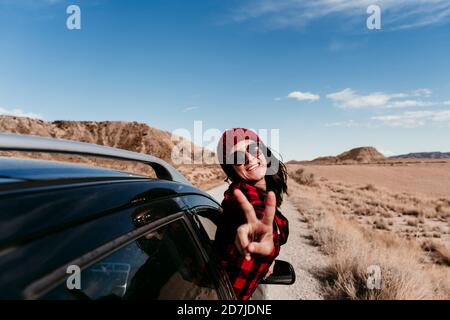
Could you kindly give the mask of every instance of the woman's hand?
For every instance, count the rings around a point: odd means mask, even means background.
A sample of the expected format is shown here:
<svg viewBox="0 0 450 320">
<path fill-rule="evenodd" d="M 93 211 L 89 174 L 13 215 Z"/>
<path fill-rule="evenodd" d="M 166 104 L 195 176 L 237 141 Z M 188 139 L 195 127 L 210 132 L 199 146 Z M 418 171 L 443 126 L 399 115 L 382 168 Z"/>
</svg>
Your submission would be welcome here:
<svg viewBox="0 0 450 320">
<path fill-rule="evenodd" d="M 276 200 L 274 192 L 269 192 L 265 204 L 265 209 L 263 219 L 259 220 L 257 217 L 254 209 L 245 196 L 240 190 L 236 189 L 233 194 L 236 198 L 247 219 L 247 223 L 240 226 L 237 230 L 235 244 L 239 251 L 247 260 L 251 260 L 251 254 L 269 255 L 274 251 L 273 232 L 273 220 L 275 215 L 276 205 Z"/>
<path fill-rule="evenodd" d="M 274 261 L 269 268 L 266 274 L 263 278 L 264 280 L 268 278 L 273 272 L 275 263 L 275 261 Z"/>
</svg>

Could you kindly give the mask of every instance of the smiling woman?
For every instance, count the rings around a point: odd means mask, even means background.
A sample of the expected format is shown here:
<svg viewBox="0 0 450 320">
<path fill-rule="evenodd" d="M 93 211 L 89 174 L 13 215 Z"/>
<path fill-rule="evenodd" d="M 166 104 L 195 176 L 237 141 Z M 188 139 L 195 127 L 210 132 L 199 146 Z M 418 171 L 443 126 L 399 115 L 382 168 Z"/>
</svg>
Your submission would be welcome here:
<svg viewBox="0 0 450 320">
<path fill-rule="evenodd" d="M 232 149 L 230 157 L 227 162 L 234 165 L 234 170 L 236 174 L 244 180 L 253 181 L 260 185 L 261 189 L 265 187 L 264 177 L 266 173 L 267 162 L 263 156 L 261 151 L 257 143 L 248 140 L 244 140 L 236 144 Z"/>
<path fill-rule="evenodd" d="M 284 164 L 273 156 L 269 149 L 253 131 L 241 128 L 227 130 L 223 135 L 218 145 L 219 162 L 231 183 L 224 195 L 224 199 L 222 203 L 223 217 L 217 228 L 215 239 L 220 256 L 221 263 L 229 276 L 237 298 L 245 300 L 251 298 L 261 281 L 272 274 L 274 261 L 279 254 L 281 245 L 286 243 L 289 231 L 288 221 L 277 208 L 281 205 L 284 194 L 287 190 L 286 180 L 287 176 Z M 267 169 L 273 166 L 275 162 L 277 170 L 273 172 Z"/>
</svg>

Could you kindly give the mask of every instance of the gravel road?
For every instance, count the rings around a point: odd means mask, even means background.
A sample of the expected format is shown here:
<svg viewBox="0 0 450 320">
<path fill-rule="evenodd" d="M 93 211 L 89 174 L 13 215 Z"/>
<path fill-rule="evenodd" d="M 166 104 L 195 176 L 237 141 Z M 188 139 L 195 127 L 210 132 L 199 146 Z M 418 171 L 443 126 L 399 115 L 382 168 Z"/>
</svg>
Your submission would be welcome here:
<svg viewBox="0 0 450 320">
<path fill-rule="evenodd" d="M 293 265 L 296 273 L 296 281 L 292 286 L 276 285 L 268 285 L 266 289 L 266 298 L 272 300 L 322 300 L 323 298 L 320 289 L 320 284 L 311 271 L 315 268 L 325 266 L 327 258 L 320 252 L 318 248 L 312 245 L 309 239 L 310 233 L 307 225 L 303 220 L 301 213 L 289 202 L 289 198 L 286 198 L 281 208 L 281 212 L 286 216 L 290 224 L 290 233 L 288 241 L 281 249 L 281 252 L 278 258 L 289 262 Z M 223 194 L 228 185 L 224 184 L 212 189 L 207 192 L 220 202 L 223 200 Z"/>
</svg>

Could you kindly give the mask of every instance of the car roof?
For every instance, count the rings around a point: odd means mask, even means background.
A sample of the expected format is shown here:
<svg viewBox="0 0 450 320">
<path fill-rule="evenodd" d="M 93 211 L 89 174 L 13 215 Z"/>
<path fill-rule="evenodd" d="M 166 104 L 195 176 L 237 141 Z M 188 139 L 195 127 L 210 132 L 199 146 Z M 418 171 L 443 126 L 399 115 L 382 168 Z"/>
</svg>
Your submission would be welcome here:
<svg viewBox="0 0 450 320">
<path fill-rule="evenodd" d="M 80 164 L 75 164 L 62 162 L 43 160 L 28 159 L 12 157 L 0 157 L 0 185 L 7 188 L 2 190 L 9 190 L 8 184 L 20 186 L 24 183 L 37 181 L 40 186 L 40 181 L 46 182 L 55 180 L 56 184 L 51 185 L 58 185 L 59 181 L 87 179 L 90 181 L 95 180 L 113 180 L 136 181 L 136 179 L 151 182 L 159 182 L 177 187 L 173 187 L 181 192 L 185 192 L 202 195 L 207 197 L 213 199 L 209 194 L 195 187 L 191 184 L 187 184 L 176 181 L 161 179 L 110 169 Z"/>
<path fill-rule="evenodd" d="M 121 209 L 127 209 L 129 205 L 138 206 L 162 200 L 167 206 L 173 203 L 169 199 L 193 195 L 202 196 L 219 205 L 209 194 L 190 185 L 163 179 L 156 179 L 113 170 L 81 165 L 49 161 L 0 157 L 0 230 L 0 252 L 2 247 L 15 242 L 53 232 L 63 226 L 68 226 L 93 219 L 98 217 L 99 213 L 106 214 L 112 214 L 112 208 Z M 83 199 L 82 205 L 73 205 L 78 199 Z M 14 223 L 21 226 L 16 228 L 10 228 Z M 64 214 L 58 214 L 63 206 Z M 159 210 L 157 214 L 164 214 L 164 210 Z M 9 232 L 4 232 L 4 228 L 9 228 Z"/>
<path fill-rule="evenodd" d="M 41 160 L 37 160 L 9 157 L 0 157 L 0 184 L 27 180 L 40 180 L 86 178 L 149 178 L 145 176 L 109 169 L 96 167 L 87 165 L 75 164 L 61 162 Z"/>
</svg>

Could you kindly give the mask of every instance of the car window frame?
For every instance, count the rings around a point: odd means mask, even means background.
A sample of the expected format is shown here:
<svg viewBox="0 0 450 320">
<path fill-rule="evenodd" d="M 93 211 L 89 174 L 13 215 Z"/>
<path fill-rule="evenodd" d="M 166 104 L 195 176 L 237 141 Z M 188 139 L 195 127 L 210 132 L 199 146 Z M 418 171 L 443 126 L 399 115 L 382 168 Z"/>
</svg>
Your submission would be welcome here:
<svg viewBox="0 0 450 320">
<path fill-rule="evenodd" d="M 208 263 L 214 270 L 215 277 L 220 283 L 219 288 L 222 288 L 222 293 L 225 299 L 235 300 L 236 298 L 233 288 L 226 272 L 220 265 L 218 261 L 218 255 L 215 248 L 214 240 L 210 239 L 207 231 L 202 221 L 201 221 L 199 212 L 204 211 L 213 211 L 220 216 L 222 213 L 220 205 L 217 207 L 204 204 L 206 205 L 196 205 L 189 208 L 189 211 L 191 215 L 191 219 L 193 220 L 192 225 L 195 225 L 198 230 L 196 233 L 196 238 L 202 237 L 205 241 L 209 241 L 213 251 L 213 256 L 209 256 L 209 253 L 203 248 L 204 253 L 208 258 Z M 211 218 L 209 220 L 213 223 L 217 226 L 217 225 Z M 203 217 L 207 219 L 209 218 Z"/>
<path fill-rule="evenodd" d="M 215 250 L 214 243 L 209 237 L 202 223 L 198 217 L 195 209 L 190 209 L 189 211 L 192 221 L 188 226 L 191 230 L 191 234 L 195 239 L 207 263 L 207 267 L 210 271 L 213 276 L 215 283 L 216 287 L 218 288 L 219 294 L 221 300 L 235 300 L 236 298 L 227 274 L 221 267 L 218 263 L 217 259 L 217 255 Z M 213 252 L 209 252 L 202 244 L 202 240 L 210 242 L 209 246 L 210 245 Z M 208 210 L 218 210 L 216 209 L 208 206 Z M 195 227 L 198 230 L 194 230 L 194 225 Z M 201 235 L 202 239 L 199 239 Z"/>
</svg>

